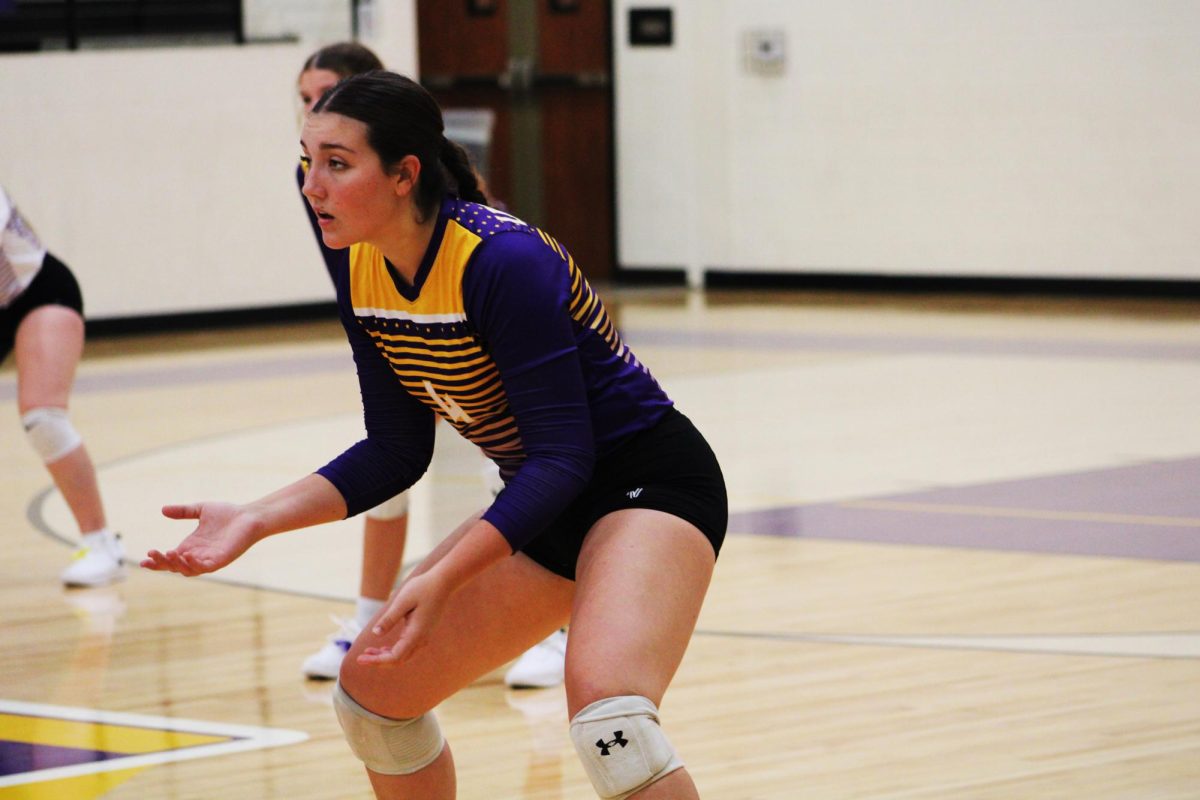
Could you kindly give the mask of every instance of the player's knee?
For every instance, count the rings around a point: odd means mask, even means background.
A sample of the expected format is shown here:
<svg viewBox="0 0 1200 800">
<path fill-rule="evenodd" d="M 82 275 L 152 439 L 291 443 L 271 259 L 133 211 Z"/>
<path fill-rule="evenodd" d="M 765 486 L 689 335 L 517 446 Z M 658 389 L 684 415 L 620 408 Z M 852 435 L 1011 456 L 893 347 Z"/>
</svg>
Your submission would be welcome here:
<svg viewBox="0 0 1200 800">
<path fill-rule="evenodd" d="M 439 756 L 443 748 L 444 740 L 435 716 L 432 711 L 412 719 L 394 719 L 378 715 L 364 708 L 345 692 L 340 683 L 334 689 L 333 700 L 336 713 L 352 752 L 373 772 L 386 775 L 401 775 L 413 773 L 429 765 Z"/>
<path fill-rule="evenodd" d="M 82 438 L 71 423 L 67 410 L 63 408 L 46 406 L 31 409 L 22 415 L 21 419 L 30 443 L 45 463 L 49 464 L 67 455 L 82 443 Z"/>
<path fill-rule="evenodd" d="M 368 518 L 379 521 L 387 521 L 397 519 L 407 515 L 409 504 L 407 490 L 374 507 L 365 513 Z"/>
<path fill-rule="evenodd" d="M 639 696 L 619 696 L 600 700 L 584 708 L 571 720 L 570 729 L 571 737 L 585 769 L 598 795 L 605 800 L 622 800 L 684 766 L 660 726 L 657 707 L 649 699 Z"/>
</svg>

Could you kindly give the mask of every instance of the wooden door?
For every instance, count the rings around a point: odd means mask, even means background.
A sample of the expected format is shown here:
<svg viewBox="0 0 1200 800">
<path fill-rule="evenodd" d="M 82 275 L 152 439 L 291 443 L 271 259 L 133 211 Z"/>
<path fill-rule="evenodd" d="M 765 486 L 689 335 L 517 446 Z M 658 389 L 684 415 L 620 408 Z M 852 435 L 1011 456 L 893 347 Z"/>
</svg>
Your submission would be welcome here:
<svg viewBox="0 0 1200 800">
<path fill-rule="evenodd" d="M 611 9 L 609 0 L 418 0 L 419 76 L 445 109 L 488 108 L 496 114 L 486 176 L 491 194 L 519 217 L 550 232 L 568 247 L 590 280 L 609 280 L 614 270 L 614 222 L 611 63 Z"/>
</svg>

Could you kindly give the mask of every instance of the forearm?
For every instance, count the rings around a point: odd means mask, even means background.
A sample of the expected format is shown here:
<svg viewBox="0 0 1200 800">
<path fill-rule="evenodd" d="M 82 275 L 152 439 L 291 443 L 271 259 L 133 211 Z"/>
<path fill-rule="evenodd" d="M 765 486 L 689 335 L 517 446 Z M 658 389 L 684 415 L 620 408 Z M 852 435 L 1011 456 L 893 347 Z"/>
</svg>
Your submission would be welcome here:
<svg viewBox="0 0 1200 800">
<path fill-rule="evenodd" d="M 342 496 L 329 480 L 317 474 L 310 474 L 288 486 L 243 506 L 245 512 L 253 515 L 257 519 L 256 530 L 260 538 L 279 533 L 343 519 L 346 515 L 346 505 Z"/>
<path fill-rule="evenodd" d="M 335 487 L 320 475 L 310 475 L 259 500 L 244 504 L 216 502 L 163 506 L 163 515 L 178 520 L 197 520 L 197 527 L 176 548 L 166 551 L 150 550 L 140 565 L 149 569 L 176 572 L 190 576 L 212 572 L 230 564 L 256 543 L 270 535 L 339 519 L 345 515 L 345 503 Z"/>
<path fill-rule="evenodd" d="M 474 519 L 458 529 L 431 552 L 414 573 L 414 575 L 426 575 L 428 579 L 438 582 L 448 594 L 452 594 L 490 567 L 504 559 L 512 556 L 512 549 L 508 542 L 496 527 L 481 519 Z"/>
<path fill-rule="evenodd" d="M 454 546 L 458 541 L 462 539 L 479 520 L 481 514 L 477 513 L 462 523 L 450 534 L 437 543 L 434 547 L 411 572 L 409 578 L 424 574 L 433 568 Z"/>
<path fill-rule="evenodd" d="M 356 657 L 360 664 L 386 664 L 404 661 L 427 640 L 443 613 L 450 597 L 476 577 L 512 554 L 510 546 L 498 529 L 483 520 L 473 520 L 460 527 L 427 557 L 417 571 L 402 584 L 393 595 L 384 611 L 376 618 L 372 633 L 379 637 L 400 624 L 398 639 L 385 645 L 367 647 Z"/>
</svg>

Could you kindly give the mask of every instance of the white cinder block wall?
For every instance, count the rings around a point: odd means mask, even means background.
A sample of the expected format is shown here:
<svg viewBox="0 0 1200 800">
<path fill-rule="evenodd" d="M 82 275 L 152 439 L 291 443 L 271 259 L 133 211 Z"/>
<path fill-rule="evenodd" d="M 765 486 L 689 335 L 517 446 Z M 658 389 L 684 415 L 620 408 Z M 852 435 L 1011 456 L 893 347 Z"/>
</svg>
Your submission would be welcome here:
<svg viewBox="0 0 1200 800">
<path fill-rule="evenodd" d="M 300 42 L 228 46 L 93 50 L 0 56 L 0 178 L 50 249 L 70 264 L 83 288 L 88 316 L 93 319 L 277 306 L 333 299 L 292 175 L 299 152 L 295 78 L 304 58 L 318 45 L 346 38 L 350 26 L 346 0 L 256 0 L 246 6 L 248 33 L 257 37 L 299 36 Z M 413 72 L 416 62 L 414 1 L 388 0 L 374 18 L 368 41 L 393 68 Z"/>
<path fill-rule="evenodd" d="M 841 0 L 662 0 L 676 11 L 674 48 L 629 48 L 624 24 L 631 0 L 615 0 L 619 260 L 626 267 L 788 271 L 980 276 L 1200 279 L 1200 3 L 1184 0 Z M 336 0 L 255 0 L 246 6 L 248 33 L 266 39 L 294 33 L 300 43 L 0 55 L 0 178 L 49 245 L 78 272 L 92 318 L 274 306 L 330 299 L 330 291 L 291 181 L 298 133 L 292 85 L 300 62 L 316 45 L 346 37 L 351 20 Z M 416 71 L 415 0 L 364 0 L 363 36 L 396 70 Z M 752 29 L 783 32 L 786 52 L 782 75 L 760 75 L 744 68 L 743 36 Z"/>
<path fill-rule="evenodd" d="M 627 268 L 688 268 L 694 280 L 704 268 L 774 272 L 794 271 L 922 275 L 1200 279 L 1200 17 L 1200 3 L 1183 0 L 841 0 L 681 0 L 647 3 L 618 0 L 615 4 L 619 260 Z M 673 7 L 676 44 L 671 48 L 629 47 L 626 32 L 628 10 L 646 6 Z M 743 36 L 759 29 L 783 34 L 786 60 L 782 75 L 758 75 L 744 65 Z"/>
</svg>

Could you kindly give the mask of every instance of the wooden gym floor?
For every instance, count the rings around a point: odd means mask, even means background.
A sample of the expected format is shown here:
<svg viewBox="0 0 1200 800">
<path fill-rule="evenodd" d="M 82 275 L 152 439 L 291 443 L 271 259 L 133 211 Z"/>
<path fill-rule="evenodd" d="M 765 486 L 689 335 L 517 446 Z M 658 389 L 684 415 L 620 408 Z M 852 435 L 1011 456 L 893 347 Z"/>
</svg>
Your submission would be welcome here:
<svg viewBox="0 0 1200 800">
<path fill-rule="evenodd" d="M 663 706 L 665 724 L 706 798 L 734 800 L 1167 799 L 1200 798 L 1200 302 L 693 292 L 659 289 L 607 294 L 628 342 L 712 442 L 724 464 L 733 505 L 730 532 L 692 647 Z M 113 588 L 67 591 L 56 582 L 77 531 L 19 428 L 11 361 L 0 374 L 0 397 L 13 411 L 0 432 L 0 606 L 0 799 L 151 798 L 367 798 L 369 784 L 345 745 L 329 704 L 329 685 L 302 680 L 299 662 L 332 631 L 329 614 L 350 614 L 361 540 L 357 521 L 277 537 L 213 580 L 137 572 Z M 208 498 L 249 499 L 318 467 L 358 435 L 357 392 L 346 348 L 334 322 L 90 341 L 77 381 L 71 413 L 97 464 L 110 518 L 132 556 L 174 544 L 189 528 L 158 516 L 162 503 Z M 593 796 L 566 736 L 562 690 L 506 691 L 497 672 L 446 702 L 438 712 L 460 767 L 460 798 L 553 800 Z M 442 429 L 432 471 L 415 490 L 409 562 L 484 499 L 476 453 Z"/>
</svg>

